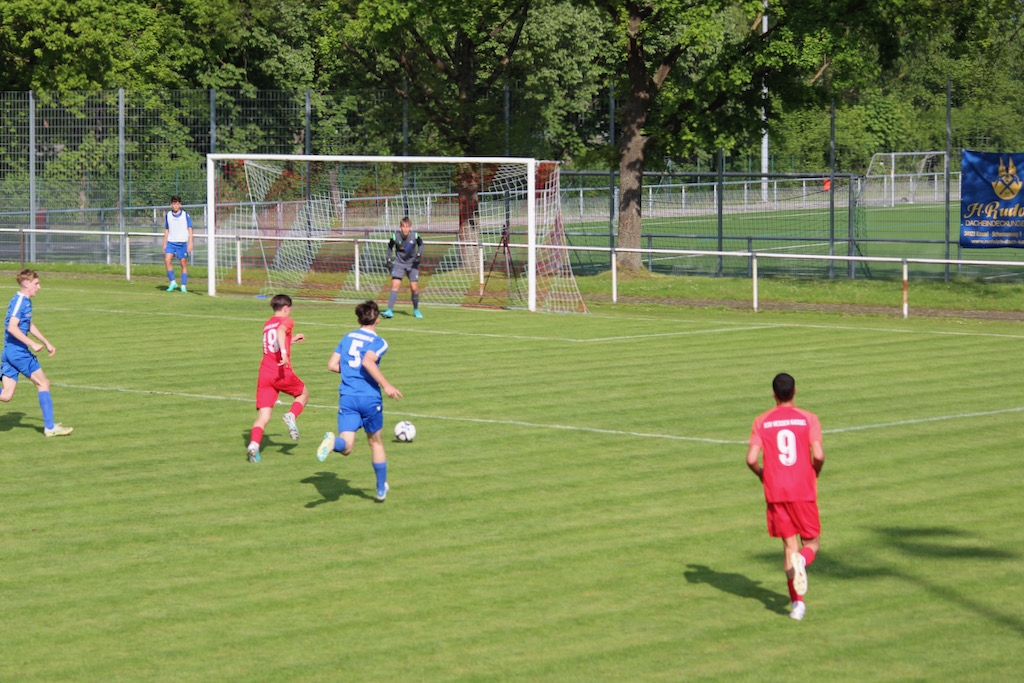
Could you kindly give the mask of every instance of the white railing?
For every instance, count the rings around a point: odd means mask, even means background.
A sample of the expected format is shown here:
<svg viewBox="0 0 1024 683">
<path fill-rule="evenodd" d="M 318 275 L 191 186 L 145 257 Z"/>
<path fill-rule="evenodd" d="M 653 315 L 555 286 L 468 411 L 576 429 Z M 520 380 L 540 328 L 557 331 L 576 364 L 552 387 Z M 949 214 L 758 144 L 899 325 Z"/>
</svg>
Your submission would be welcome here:
<svg viewBox="0 0 1024 683">
<path fill-rule="evenodd" d="M 743 258 L 749 260 L 752 285 L 751 305 L 754 311 L 759 311 L 759 292 L 758 259 L 778 259 L 857 263 L 886 263 L 901 264 L 903 293 L 902 314 L 904 318 L 909 317 L 909 265 L 988 266 L 1024 269 L 1024 261 L 882 257 L 781 253 L 749 251 L 686 250 L 680 249 L 587 247 L 583 246 L 529 245 L 509 243 L 511 249 L 553 250 L 569 252 L 598 252 L 610 255 L 611 271 L 611 295 L 613 304 L 618 302 L 618 254 L 625 254 Z M 30 239 L 43 235 L 71 235 L 79 237 L 118 238 L 123 240 L 125 277 L 130 282 L 132 278 L 132 238 L 162 243 L 163 235 L 149 232 L 7 229 L 0 228 L 0 233 L 22 234 Z M 219 241 L 235 242 L 234 267 L 237 284 L 242 285 L 242 244 L 255 239 L 273 241 L 308 241 L 310 238 L 273 237 L 265 236 L 255 238 L 250 235 L 222 235 L 217 236 Z M 386 243 L 386 240 L 374 238 L 324 237 L 315 239 L 321 242 L 352 243 L 355 247 L 354 272 L 357 289 L 360 276 L 359 244 Z M 495 242 L 431 241 L 435 245 L 474 247 L 479 248 L 479 258 L 476 267 L 482 288 L 485 278 L 484 247 L 496 247 Z M 195 243 L 206 242 L 206 234 L 196 233 Z M 215 295 L 215 285 L 211 285 L 210 293 Z M 529 310 L 535 310 L 535 305 L 531 305 Z"/>
</svg>

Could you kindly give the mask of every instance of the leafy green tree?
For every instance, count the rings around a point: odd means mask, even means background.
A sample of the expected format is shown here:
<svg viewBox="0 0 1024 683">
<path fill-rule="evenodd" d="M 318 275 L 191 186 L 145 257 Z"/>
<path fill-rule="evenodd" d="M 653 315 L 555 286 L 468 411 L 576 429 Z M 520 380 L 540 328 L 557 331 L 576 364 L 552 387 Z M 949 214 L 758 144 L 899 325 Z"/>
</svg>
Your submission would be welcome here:
<svg viewBox="0 0 1024 683">
<path fill-rule="evenodd" d="M 892 9 L 879 5 L 879 16 L 896 28 L 885 54 L 896 55 L 888 61 L 882 59 L 883 52 L 868 39 L 858 36 L 833 39 L 826 52 L 822 79 L 815 84 L 819 92 L 818 103 L 779 113 L 772 130 L 773 147 L 785 163 L 809 172 L 828 169 L 828 97 L 836 102 L 837 167 L 844 172 L 864 172 L 874 152 L 946 149 L 946 87 L 952 81 L 953 152 L 962 147 L 996 150 L 1024 149 L 1024 115 L 1017 95 L 1024 86 L 1024 53 L 1019 46 L 1024 30 L 1024 5 L 1018 0 L 982 0 L 970 3 L 919 3 L 898 5 L 896 9 L 914 19 L 886 15 Z"/>
<path fill-rule="evenodd" d="M 313 79 L 312 23 L 321 3 L 317 0 L 121 0 L 112 3 L 105 0 L 5 0 L 0 6 L 0 90 L 71 91 L 75 90 L 214 87 L 229 88 L 297 89 L 309 87 Z"/>
<path fill-rule="evenodd" d="M 531 0 L 383 0 L 364 1 L 328 0 L 324 14 L 324 30 L 318 43 L 332 84 L 372 84 L 395 93 L 418 111 L 430 122 L 423 137 L 432 140 L 435 153 L 475 157 L 498 149 L 504 132 L 501 107 L 495 107 L 495 94 L 508 77 L 510 63 L 519 48 Z M 480 179 L 468 167 L 457 172 L 456 185 L 460 204 L 459 238 L 468 242 L 475 239 Z M 354 71 L 358 78 L 347 77 Z"/>
<path fill-rule="evenodd" d="M 557 0 L 553 2 L 536 3 L 531 7 L 529 20 L 525 24 L 520 48 L 510 64 L 510 81 L 515 98 L 511 121 L 512 154 L 557 159 L 570 163 L 585 158 L 595 147 L 604 144 L 608 135 L 607 92 L 612 76 L 613 57 L 606 48 L 611 42 L 611 25 L 604 16 L 593 8 L 575 4 L 569 0 Z"/>
<path fill-rule="evenodd" d="M 747 150 L 761 134 L 763 113 L 772 127 L 783 112 L 813 108 L 822 113 L 832 99 L 851 103 L 892 75 L 901 58 L 921 48 L 938 29 L 948 29 L 960 45 L 962 37 L 978 35 L 979 25 L 992 25 L 1020 0 L 981 0 L 971 6 L 939 0 L 770 0 L 768 31 L 762 35 L 760 19 L 766 4 L 761 0 L 579 0 L 604 11 L 614 26 L 614 48 L 621 57 L 617 68 L 622 96 L 618 145 L 620 181 L 619 248 L 639 248 L 643 171 L 658 152 L 684 157 L 701 149 Z M 915 137 L 914 119 L 897 91 L 882 89 L 883 96 L 863 103 L 863 116 L 850 109 L 850 119 L 862 118 L 859 132 L 848 141 L 852 148 L 896 144 Z M 623 268 L 642 268 L 639 253 L 620 257 Z"/>
</svg>

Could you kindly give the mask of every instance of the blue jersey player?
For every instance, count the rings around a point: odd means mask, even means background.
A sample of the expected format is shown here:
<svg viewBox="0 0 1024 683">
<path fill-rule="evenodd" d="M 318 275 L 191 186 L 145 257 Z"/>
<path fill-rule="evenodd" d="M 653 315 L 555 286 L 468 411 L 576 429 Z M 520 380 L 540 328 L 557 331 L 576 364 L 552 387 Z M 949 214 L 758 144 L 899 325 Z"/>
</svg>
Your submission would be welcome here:
<svg viewBox="0 0 1024 683">
<path fill-rule="evenodd" d="M 4 345 L 0 360 L 2 367 L 2 388 L 0 402 L 12 401 L 20 374 L 26 376 L 36 385 L 44 422 L 44 435 L 48 437 L 69 435 L 74 429 L 55 422 L 49 382 L 34 352 L 39 352 L 45 347 L 51 358 L 57 351 L 32 321 L 32 298 L 37 294 L 41 287 L 37 272 L 26 268 L 17 275 L 19 290 L 12 299 L 7 310 L 4 329 Z"/>
<path fill-rule="evenodd" d="M 400 390 L 387 381 L 379 367 L 379 362 L 388 349 L 388 343 L 375 332 L 380 319 L 380 312 L 376 301 L 367 301 L 356 306 L 356 314 L 361 328 L 344 336 L 329 359 L 328 370 L 341 374 L 337 423 L 337 437 L 331 432 L 326 433 L 317 451 L 318 461 L 324 461 L 333 450 L 347 456 L 353 451 L 356 431 L 362 428 L 367 435 L 376 479 L 376 500 L 383 503 L 388 492 L 386 455 L 382 437 L 383 423 L 382 392 L 391 398 L 398 400 L 404 397 Z"/>
</svg>

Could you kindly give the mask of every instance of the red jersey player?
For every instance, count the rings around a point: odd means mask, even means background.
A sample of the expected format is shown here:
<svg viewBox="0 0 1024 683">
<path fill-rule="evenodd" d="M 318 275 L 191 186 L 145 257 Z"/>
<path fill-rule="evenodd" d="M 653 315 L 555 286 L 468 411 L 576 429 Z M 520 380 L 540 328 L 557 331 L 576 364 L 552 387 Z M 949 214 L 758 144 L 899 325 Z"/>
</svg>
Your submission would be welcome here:
<svg viewBox="0 0 1024 683">
<path fill-rule="evenodd" d="M 789 593 L 792 603 L 790 618 L 801 620 L 807 610 L 803 597 L 807 590 L 806 566 L 813 562 L 819 549 L 820 524 L 817 503 L 817 478 L 824 464 L 821 426 L 817 416 L 794 405 L 795 379 L 786 373 L 780 373 L 773 379 L 773 392 L 777 407 L 758 416 L 753 423 L 746 460 L 749 468 L 762 480 L 767 504 L 767 522 L 769 535 L 784 540 L 784 565 Z M 763 466 L 759 464 L 759 455 L 764 451 Z"/>
<path fill-rule="evenodd" d="M 259 372 L 256 395 L 257 417 L 253 425 L 247 452 L 248 462 L 260 463 L 260 445 L 265 428 L 271 417 L 273 408 L 282 392 L 294 398 L 291 408 L 283 417 L 291 439 L 297 442 L 299 435 L 296 420 L 308 402 L 308 391 L 302 381 L 294 374 L 291 364 L 291 343 L 304 341 L 304 334 L 293 334 L 294 320 L 290 317 L 292 301 L 288 295 L 278 294 L 270 302 L 275 314 L 264 324 L 262 341 L 263 355 Z"/>
</svg>

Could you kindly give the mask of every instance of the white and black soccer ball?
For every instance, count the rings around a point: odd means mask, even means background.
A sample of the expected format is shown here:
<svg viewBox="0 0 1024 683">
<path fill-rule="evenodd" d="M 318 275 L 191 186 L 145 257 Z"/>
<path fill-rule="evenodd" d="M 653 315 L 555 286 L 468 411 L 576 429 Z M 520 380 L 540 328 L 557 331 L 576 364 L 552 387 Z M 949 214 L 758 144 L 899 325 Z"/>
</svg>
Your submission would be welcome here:
<svg viewBox="0 0 1024 683">
<path fill-rule="evenodd" d="M 416 428 L 410 421 L 400 421 L 395 425 L 394 434 L 397 440 L 403 442 L 409 442 L 413 441 L 416 435 Z"/>
</svg>

